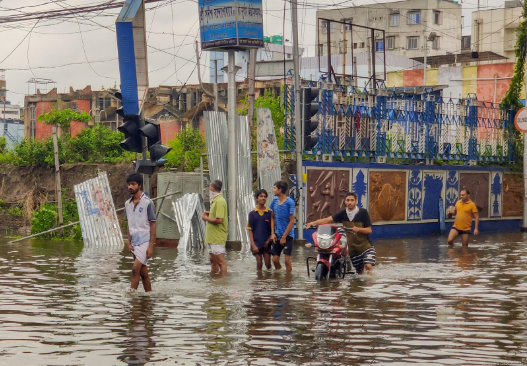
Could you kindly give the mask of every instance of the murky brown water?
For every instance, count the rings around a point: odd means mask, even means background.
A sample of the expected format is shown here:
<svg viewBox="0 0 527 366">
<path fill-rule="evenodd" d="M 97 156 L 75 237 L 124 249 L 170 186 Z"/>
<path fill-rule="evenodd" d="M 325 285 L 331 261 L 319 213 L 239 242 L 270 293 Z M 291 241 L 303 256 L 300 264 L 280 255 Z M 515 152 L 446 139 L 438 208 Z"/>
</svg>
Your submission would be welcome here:
<svg viewBox="0 0 527 366">
<path fill-rule="evenodd" d="M 294 253 L 294 272 L 288 276 L 285 272 L 266 271 L 257 275 L 253 256 L 238 252 L 228 252 L 229 276 L 224 279 L 210 279 L 207 255 L 199 253 L 184 253 L 172 248 L 157 248 L 150 268 L 154 291 L 149 297 L 141 291 L 132 295 L 128 292 L 131 258 L 125 251 L 83 250 L 82 243 L 36 241 L 11 244 L 0 243 L 0 365 L 138 365 L 147 363 L 163 365 L 227 364 L 232 365 L 308 365 L 395 364 L 460 365 L 521 364 L 527 357 L 527 236 L 515 233 L 479 237 L 480 243 L 468 248 L 449 248 L 438 238 L 376 242 L 378 265 L 373 276 L 353 277 L 321 284 L 307 278 L 304 259 L 312 250 L 297 248 Z"/>
</svg>

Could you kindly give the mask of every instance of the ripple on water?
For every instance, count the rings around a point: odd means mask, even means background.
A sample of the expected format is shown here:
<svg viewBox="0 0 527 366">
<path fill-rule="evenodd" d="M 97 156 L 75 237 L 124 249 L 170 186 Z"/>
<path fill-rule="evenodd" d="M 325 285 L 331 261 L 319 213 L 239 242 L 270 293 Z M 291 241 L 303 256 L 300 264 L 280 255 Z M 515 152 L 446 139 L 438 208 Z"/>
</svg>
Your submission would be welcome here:
<svg viewBox="0 0 527 366">
<path fill-rule="evenodd" d="M 174 248 L 157 248 L 150 269 L 154 292 L 129 291 L 131 260 L 128 252 L 113 249 L 81 248 L 78 244 L 65 242 L 24 242 L 13 245 L 0 244 L 0 323 L 0 364 L 142 364 L 147 363 L 189 365 L 203 364 L 256 365 L 388 364 L 462 365 L 522 362 L 527 356 L 527 311 L 524 306 L 527 295 L 527 258 L 522 234 L 509 234 L 502 236 L 480 236 L 481 245 L 467 248 L 450 248 L 436 240 L 380 241 L 377 245 L 378 265 L 372 275 L 348 276 L 344 279 L 318 283 L 306 275 L 304 258 L 313 251 L 298 247 L 293 256 L 294 272 L 274 271 L 255 272 L 254 258 L 248 253 L 227 252 L 229 275 L 224 279 L 210 277 L 207 254 L 198 252 L 180 253 Z"/>
</svg>

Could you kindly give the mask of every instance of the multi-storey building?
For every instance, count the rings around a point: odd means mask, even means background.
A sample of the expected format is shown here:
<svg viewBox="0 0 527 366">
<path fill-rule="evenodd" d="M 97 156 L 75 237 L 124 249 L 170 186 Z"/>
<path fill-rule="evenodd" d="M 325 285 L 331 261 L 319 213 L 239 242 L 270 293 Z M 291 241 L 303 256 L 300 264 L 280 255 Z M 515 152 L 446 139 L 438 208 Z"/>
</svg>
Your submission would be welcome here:
<svg viewBox="0 0 527 366">
<path fill-rule="evenodd" d="M 471 27 L 472 35 L 471 39 L 472 43 L 471 47 L 472 51 L 479 52 L 490 51 L 505 56 L 511 61 L 515 61 L 515 54 L 514 50 L 516 45 L 516 30 L 522 20 L 522 6 L 519 0 L 505 1 L 503 8 L 476 11 L 472 12 L 472 18 Z"/>
<path fill-rule="evenodd" d="M 330 48 L 331 54 L 350 54 L 352 50 L 357 53 L 369 51 L 370 47 L 374 47 L 376 52 L 382 51 L 403 56 L 410 58 L 422 56 L 426 45 L 428 46 L 428 55 L 441 55 L 459 52 L 461 40 L 461 6 L 457 1 L 445 0 L 408 0 L 399 2 L 382 3 L 376 2 L 371 4 L 337 9 L 317 11 L 317 54 L 323 56 L 328 54 L 328 32 L 330 32 Z M 386 40 L 382 40 L 382 32 L 373 32 L 373 42 L 371 31 L 362 28 L 328 22 L 321 19 L 327 19 L 351 23 L 356 25 L 384 30 Z"/>
</svg>

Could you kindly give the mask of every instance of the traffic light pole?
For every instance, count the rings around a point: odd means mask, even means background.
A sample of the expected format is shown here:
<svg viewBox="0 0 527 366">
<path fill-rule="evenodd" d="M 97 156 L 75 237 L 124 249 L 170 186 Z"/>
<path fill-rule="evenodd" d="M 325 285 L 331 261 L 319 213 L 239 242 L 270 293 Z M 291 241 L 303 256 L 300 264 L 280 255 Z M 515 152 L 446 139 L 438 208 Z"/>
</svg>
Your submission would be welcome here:
<svg viewBox="0 0 527 366">
<path fill-rule="evenodd" d="M 297 0 L 291 0 L 292 29 L 293 35 L 293 60 L 294 70 L 295 116 L 295 127 L 296 141 L 295 145 L 296 157 L 296 170 L 298 194 L 298 206 L 297 229 L 297 242 L 305 243 L 303 232 L 304 224 L 303 181 L 302 152 L 303 149 L 302 142 L 302 123 L 301 112 L 300 93 L 301 89 L 299 63 L 299 56 L 298 27 Z"/>
<path fill-rule="evenodd" d="M 147 151 L 147 138 L 143 136 L 141 137 L 142 147 L 141 160 L 146 162 L 148 160 Z M 150 183 L 149 178 L 151 177 L 147 174 L 143 174 L 143 190 L 146 194 L 149 198 L 150 196 Z M 141 111 L 141 114 L 139 120 L 139 124 L 140 128 L 141 128 L 145 126 L 145 122 L 144 107 Z"/>
</svg>

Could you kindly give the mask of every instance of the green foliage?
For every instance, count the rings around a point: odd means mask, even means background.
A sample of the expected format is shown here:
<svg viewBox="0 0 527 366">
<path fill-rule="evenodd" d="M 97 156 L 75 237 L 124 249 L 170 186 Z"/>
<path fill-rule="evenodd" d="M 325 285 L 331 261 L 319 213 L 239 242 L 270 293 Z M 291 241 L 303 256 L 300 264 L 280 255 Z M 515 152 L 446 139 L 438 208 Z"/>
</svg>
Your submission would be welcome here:
<svg viewBox="0 0 527 366">
<path fill-rule="evenodd" d="M 285 116 L 284 106 L 281 101 L 281 98 L 274 95 L 271 90 L 267 90 L 264 95 L 260 96 L 255 101 L 255 111 L 258 108 L 270 108 L 272 118 L 274 123 L 277 146 L 281 149 L 284 145 L 284 136 L 283 132 Z M 254 126 L 252 133 L 253 150 L 255 149 L 256 137 L 256 112 L 255 112 L 252 126 Z M 248 99 L 247 95 L 243 101 L 244 104 L 242 109 L 237 111 L 242 115 L 248 115 Z"/>
<path fill-rule="evenodd" d="M 72 110 L 68 108 L 67 109 L 59 110 L 53 108 L 49 113 L 44 113 L 38 117 L 38 120 L 45 124 L 60 127 L 65 131 L 69 131 L 70 123 L 75 121 L 80 122 L 88 122 L 91 118 L 88 113 L 84 112 L 79 113 Z"/>
<path fill-rule="evenodd" d="M 0 153 L 2 153 L 2 154 L 7 151 L 7 139 L 3 136 L 1 136 L 0 139 Z"/>
<path fill-rule="evenodd" d="M 58 226 L 58 204 L 48 202 L 41 206 L 39 210 L 35 211 L 31 220 L 31 234 L 34 234 L 49 230 Z M 76 203 L 72 201 L 67 201 L 63 200 L 63 220 L 65 225 L 79 220 Z M 64 237 L 67 238 L 77 240 L 82 240 L 82 235 L 80 225 L 78 224 L 64 229 Z M 59 237 L 61 231 L 56 231 L 41 235 L 45 238 L 50 238 Z"/>
<path fill-rule="evenodd" d="M 524 106 L 520 101 L 520 94 L 525 81 L 525 72 L 527 49 L 525 46 L 527 41 L 527 2 L 524 2 L 523 6 L 522 17 L 523 20 L 516 30 L 517 36 L 517 40 L 515 48 L 515 55 L 517 60 L 514 69 L 514 73 L 508 90 L 500 106 L 505 109 L 511 109 L 516 112 Z M 523 171 L 523 158 L 522 160 L 524 142 L 522 134 L 512 125 L 511 125 L 506 129 L 504 137 L 515 142 L 514 146 L 515 150 L 516 161 L 512 164 L 511 169 L 517 171 Z"/>
<path fill-rule="evenodd" d="M 21 217 L 25 215 L 25 212 L 20 206 L 16 205 L 18 206 L 14 206 L 8 209 L 8 214 L 9 214 L 14 217 Z"/>
<path fill-rule="evenodd" d="M 80 162 L 93 163 L 116 163 L 133 161 L 135 154 L 122 149 L 119 144 L 124 138 L 123 134 L 119 132 L 111 130 L 103 125 L 98 126 L 88 129 L 82 131 L 72 138 L 68 137 L 64 140 L 58 140 L 59 159 L 60 163 L 76 163 Z M 43 165 L 54 166 L 54 158 L 52 137 L 45 140 L 25 139 L 15 145 L 12 149 L 0 154 L 0 164 L 11 164 L 19 166 L 26 166 Z"/>
<path fill-rule="evenodd" d="M 206 152 L 205 139 L 199 130 L 188 127 L 179 133 L 175 135 L 175 139 L 167 142 L 172 149 L 166 156 L 167 161 L 164 166 L 167 168 L 178 168 L 183 167 L 184 171 L 191 172 L 200 166 L 200 155 Z"/>
</svg>

